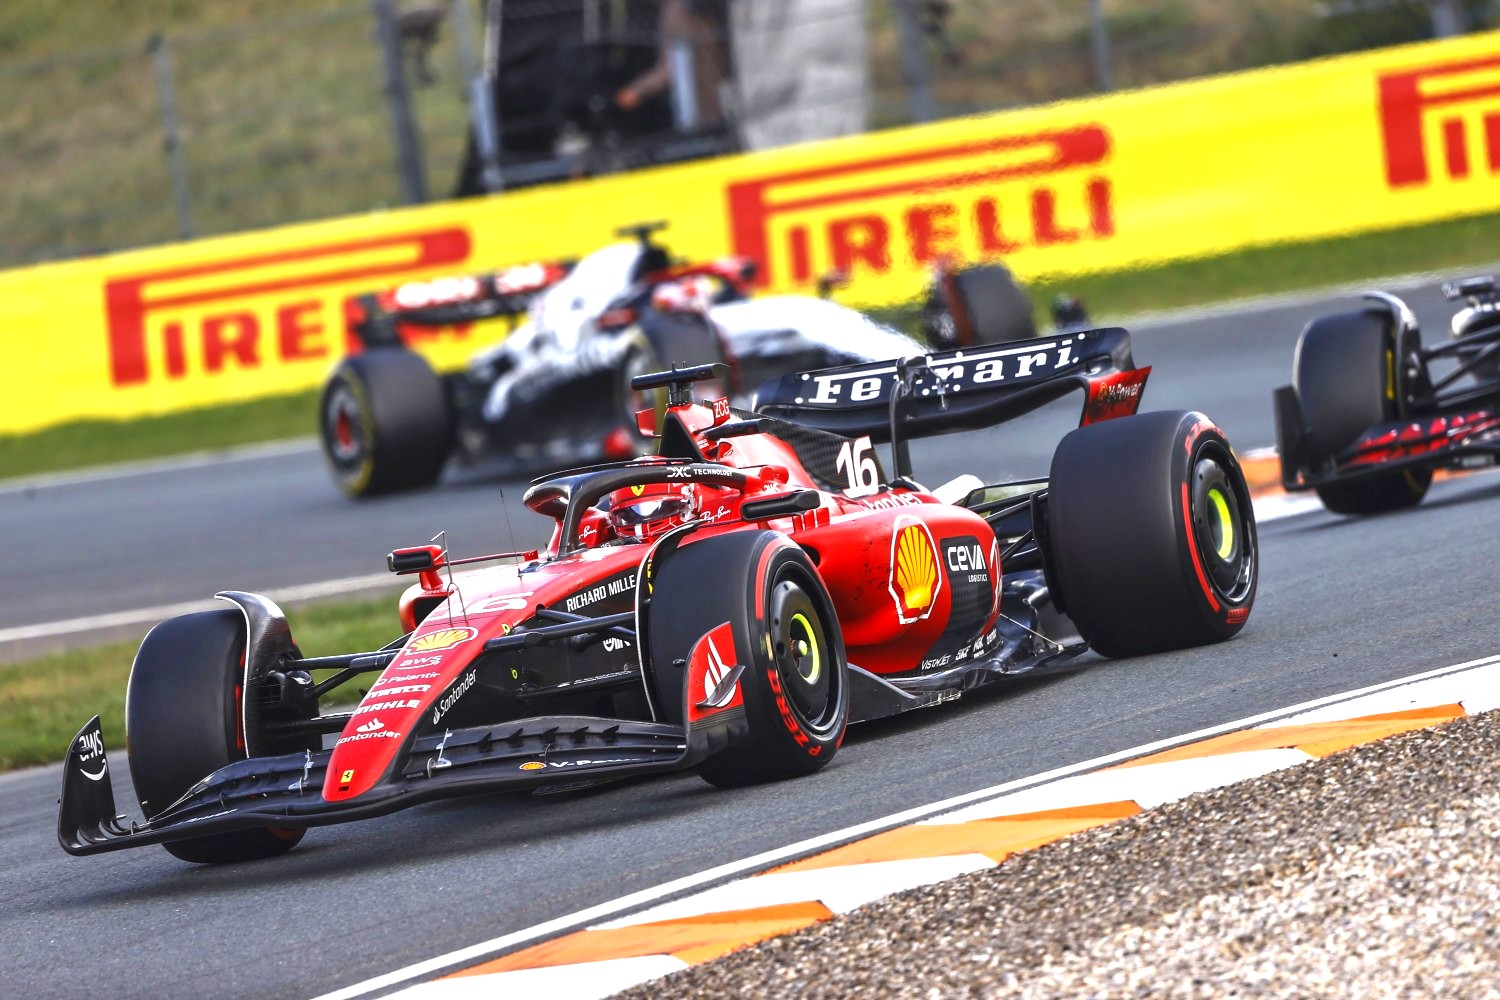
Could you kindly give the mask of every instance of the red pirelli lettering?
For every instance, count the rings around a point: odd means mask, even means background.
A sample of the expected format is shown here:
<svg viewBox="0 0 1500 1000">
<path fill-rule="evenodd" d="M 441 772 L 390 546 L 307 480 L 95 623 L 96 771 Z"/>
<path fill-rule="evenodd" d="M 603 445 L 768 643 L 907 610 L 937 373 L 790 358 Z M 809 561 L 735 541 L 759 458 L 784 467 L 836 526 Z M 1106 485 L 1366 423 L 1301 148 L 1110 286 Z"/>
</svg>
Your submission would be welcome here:
<svg viewBox="0 0 1500 1000">
<path fill-rule="evenodd" d="M 460 264 L 469 258 L 472 242 L 466 227 L 448 227 L 371 238 L 342 241 L 232 257 L 109 279 L 104 288 L 111 381 L 116 386 L 138 385 L 149 381 L 148 317 L 180 308 L 223 303 L 224 308 L 204 317 L 199 328 L 205 371 L 223 371 L 228 364 L 254 366 L 262 362 L 261 320 L 242 306 L 244 298 L 307 289 L 314 297 L 319 286 L 404 275 L 419 269 Z M 276 305 L 276 349 L 284 359 L 316 358 L 328 354 L 322 323 L 314 318 L 325 300 L 310 296 Z M 173 318 L 161 326 L 167 377 L 181 378 L 187 373 L 186 336 L 182 320 Z M 266 277 L 255 274 L 263 268 L 298 264 L 293 276 Z M 372 263 L 356 258 L 378 251 L 391 251 L 393 259 Z M 169 284 L 195 278 L 191 291 L 171 292 Z"/>
<path fill-rule="evenodd" d="M 1500 54 L 1381 74 L 1378 79 L 1379 110 L 1387 185 L 1392 188 L 1425 185 L 1432 179 L 1426 124 L 1429 119 L 1436 120 L 1443 163 L 1449 177 L 1460 180 L 1470 175 L 1468 125 L 1471 120 L 1480 123 L 1489 173 L 1500 173 Z"/>
<path fill-rule="evenodd" d="M 732 183 L 727 189 L 727 207 L 734 252 L 761 264 L 758 279 L 763 286 L 784 278 L 803 283 L 816 273 L 815 249 L 823 235 L 828 265 L 846 272 L 851 265 L 882 273 L 892 267 L 892 222 L 904 229 L 903 256 L 920 263 L 955 255 L 962 225 L 972 221 L 976 244 L 987 254 L 1010 252 L 1024 245 L 1045 246 L 1114 235 L 1110 182 L 1101 176 L 1077 176 L 1084 211 L 1077 224 L 1065 224 L 1060 217 L 1057 188 L 1048 185 L 1103 167 L 1109 157 L 1112 140 L 1103 125 L 1090 124 L 1072 128 L 1003 136 L 855 160 Z M 1033 184 L 1020 211 L 1003 213 L 993 186 L 1014 181 Z M 907 196 L 912 203 L 890 218 L 863 207 L 875 199 Z M 849 205 L 849 215 L 827 218 L 830 210 Z M 973 193 L 964 205 L 953 198 L 965 188 Z M 1030 243 L 1022 243 L 1020 230 L 1030 224 Z"/>
</svg>

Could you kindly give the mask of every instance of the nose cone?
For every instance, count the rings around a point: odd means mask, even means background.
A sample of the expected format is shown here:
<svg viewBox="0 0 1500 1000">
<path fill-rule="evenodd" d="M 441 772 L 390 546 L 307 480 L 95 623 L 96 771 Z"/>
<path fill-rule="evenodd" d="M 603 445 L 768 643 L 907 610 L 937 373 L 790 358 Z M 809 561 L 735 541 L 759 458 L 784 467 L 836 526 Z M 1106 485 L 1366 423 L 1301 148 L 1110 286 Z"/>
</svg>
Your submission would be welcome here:
<svg viewBox="0 0 1500 1000">
<path fill-rule="evenodd" d="M 355 710 L 333 748 L 323 790 L 324 800 L 332 802 L 355 798 L 372 788 L 392 767 L 420 723 L 425 709 L 444 695 L 480 651 L 479 632 L 475 627 L 438 623 L 412 637 L 398 658 L 389 665 Z"/>
</svg>

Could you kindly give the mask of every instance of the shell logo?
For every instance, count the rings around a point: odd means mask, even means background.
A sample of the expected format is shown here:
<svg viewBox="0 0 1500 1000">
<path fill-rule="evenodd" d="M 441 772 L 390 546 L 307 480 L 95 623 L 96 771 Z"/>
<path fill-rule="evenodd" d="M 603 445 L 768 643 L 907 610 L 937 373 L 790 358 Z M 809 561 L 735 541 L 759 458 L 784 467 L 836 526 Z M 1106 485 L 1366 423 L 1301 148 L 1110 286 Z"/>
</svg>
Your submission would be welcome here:
<svg viewBox="0 0 1500 1000">
<path fill-rule="evenodd" d="M 633 495 L 639 497 L 643 495 L 645 489 L 645 485 L 632 485 L 630 488 Z"/>
<path fill-rule="evenodd" d="M 476 629 L 466 626 L 444 629 L 425 634 L 411 641 L 407 647 L 407 652 L 431 652 L 449 649 L 463 642 L 474 638 L 478 634 Z"/>
<path fill-rule="evenodd" d="M 519 765 L 519 768 L 524 771 L 533 771 L 542 769 L 546 766 L 542 762 L 536 761 L 529 761 Z"/>
<path fill-rule="evenodd" d="M 891 570 L 889 590 L 894 599 L 897 617 L 902 624 L 909 624 L 927 618 L 934 608 L 942 586 L 937 547 L 926 525 L 915 518 L 905 516 L 897 519 L 892 539 Z"/>
</svg>

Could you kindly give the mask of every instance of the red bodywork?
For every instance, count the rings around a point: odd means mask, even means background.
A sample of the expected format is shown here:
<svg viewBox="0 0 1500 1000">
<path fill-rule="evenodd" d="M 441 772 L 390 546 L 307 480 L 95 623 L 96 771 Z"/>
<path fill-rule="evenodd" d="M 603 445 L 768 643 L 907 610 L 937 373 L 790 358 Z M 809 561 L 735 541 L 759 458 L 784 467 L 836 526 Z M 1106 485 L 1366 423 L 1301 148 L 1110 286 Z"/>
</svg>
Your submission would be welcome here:
<svg viewBox="0 0 1500 1000">
<path fill-rule="evenodd" d="M 748 434 L 718 441 L 706 439 L 702 432 L 732 419 L 721 406 L 690 404 L 673 408 L 666 420 L 677 422 L 706 460 L 741 470 L 748 479 L 746 489 L 702 487 L 701 526 L 682 545 L 716 533 L 767 528 L 784 533 L 810 554 L 833 602 L 850 661 L 877 675 L 901 675 L 936 669 L 979 656 L 990 648 L 999 604 L 1001 573 L 999 547 L 984 518 L 918 490 L 894 487 L 859 497 L 820 491 L 818 507 L 795 515 L 756 521 L 741 520 L 741 502 L 819 488 L 788 444 L 768 434 Z M 443 732 L 443 720 L 476 684 L 474 661 L 488 640 L 508 634 L 543 608 L 589 616 L 633 605 L 639 569 L 652 547 L 641 544 L 612 544 L 607 518 L 596 512 L 581 521 L 578 548 L 559 556 L 564 505 L 556 500 L 532 505 L 555 521 L 551 540 L 540 561 L 524 567 L 494 567 L 453 578 L 442 570 L 442 551 L 432 550 L 438 561 L 401 599 L 404 625 L 415 630 L 354 711 L 332 751 L 322 796 L 330 802 L 354 798 L 372 788 L 392 767 L 415 732 Z M 639 670 L 636 648 L 624 643 L 612 653 L 611 671 Z"/>
</svg>

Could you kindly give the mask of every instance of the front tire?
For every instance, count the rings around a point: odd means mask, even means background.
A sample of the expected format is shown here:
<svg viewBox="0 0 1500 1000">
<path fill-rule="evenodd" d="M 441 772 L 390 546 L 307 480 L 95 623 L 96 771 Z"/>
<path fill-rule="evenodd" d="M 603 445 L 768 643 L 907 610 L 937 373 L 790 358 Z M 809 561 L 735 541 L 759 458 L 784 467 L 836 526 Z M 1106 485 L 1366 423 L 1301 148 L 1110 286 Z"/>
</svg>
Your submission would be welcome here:
<svg viewBox="0 0 1500 1000">
<path fill-rule="evenodd" d="M 1377 309 L 1322 317 L 1311 322 L 1300 336 L 1293 364 L 1293 381 L 1307 429 L 1307 458 L 1312 469 L 1323 469 L 1372 426 L 1405 417 L 1407 408 L 1397 367 L 1407 364 L 1420 347 L 1405 329 L 1398 338 L 1390 315 Z M 1431 484 L 1432 469 L 1399 471 L 1315 488 L 1326 509 L 1346 515 L 1367 515 L 1411 507 L 1420 502 Z"/>
<path fill-rule="evenodd" d="M 747 741 L 720 752 L 699 765 L 699 774 L 718 788 L 739 787 L 809 774 L 827 765 L 841 744 L 848 718 L 849 692 L 845 649 L 829 595 L 806 553 L 777 532 L 736 532 L 702 539 L 672 553 L 658 566 L 653 583 L 653 612 L 649 616 L 651 673 L 658 713 L 666 721 L 681 723 L 683 663 L 700 637 L 728 621 L 739 661 L 747 667 L 739 682 L 750 733 Z"/>
<path fill-rule="evenodd" d="M 1096 651 L 1114 658 L 1226 640 L 1242 629 L 1253 604 L 1258 577 L 1258 543 L 1248 487 L 1225 437 L 1204 415 L 1190 412 L 1156 412 L 1114 419 L 1074 430 L 1061 440 L 1052 462 L 1046 513 L 1048 579 L 1064 610 Z"/>
<path fill-rule="evenodd" d="M 241 726 L 246 628 L 242 613 L 232 608 L 184 615 L 161 622 L 146 635 L 132 665 L 126 696 L 125 719 L 129 766 L 137 796 L 148 819 L 160 813 L 203 778 L 222 767 L 247 757 Z M 303 838 L 302 829 L 263 828 L 237 831 L 162 843 L 167 852 L 187 862 L 211 864 L 261 859 L 287 852 Z"/>
<path fill-rule="evenodd" d="M 343 359 L 325 385 L 319 404 L 319 428 L 323 452 L 334 481 L 348 497 L 362 498 L 430 486 L 438 480 L 453 442 L 453 417 L 442 382 L 422 356 L 402 348 L 375 348 Z"/>
</svg>

